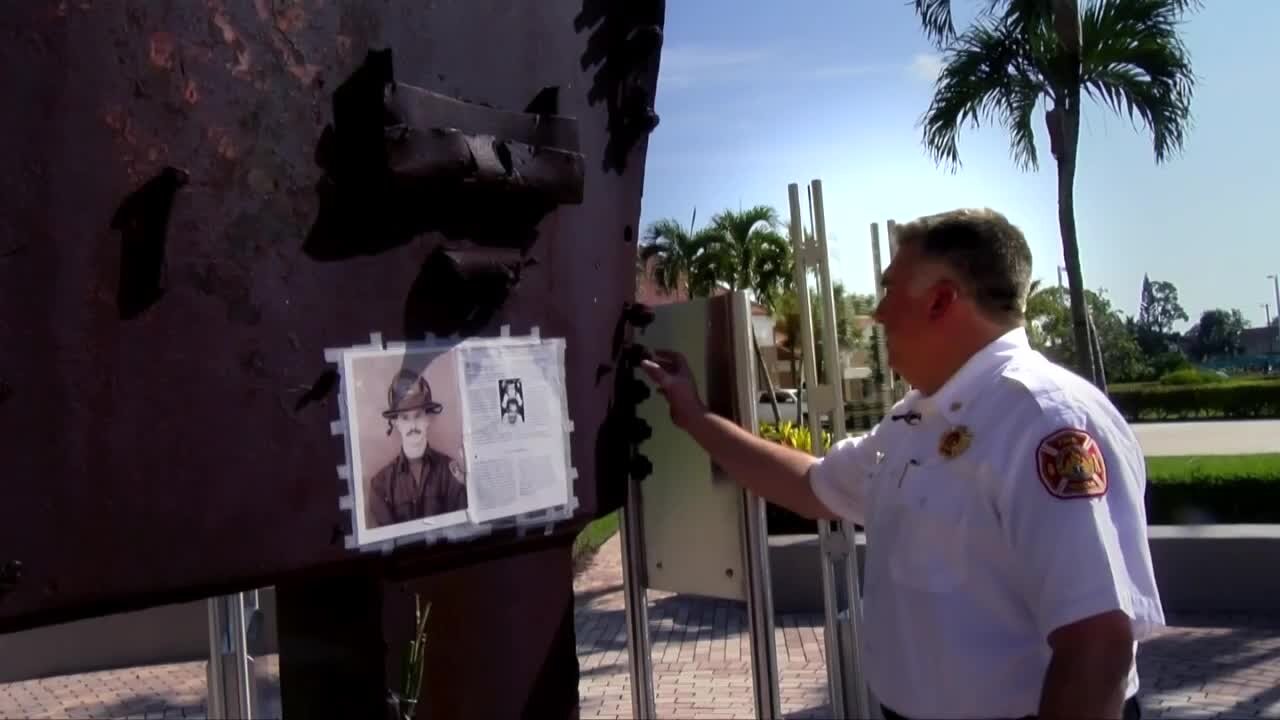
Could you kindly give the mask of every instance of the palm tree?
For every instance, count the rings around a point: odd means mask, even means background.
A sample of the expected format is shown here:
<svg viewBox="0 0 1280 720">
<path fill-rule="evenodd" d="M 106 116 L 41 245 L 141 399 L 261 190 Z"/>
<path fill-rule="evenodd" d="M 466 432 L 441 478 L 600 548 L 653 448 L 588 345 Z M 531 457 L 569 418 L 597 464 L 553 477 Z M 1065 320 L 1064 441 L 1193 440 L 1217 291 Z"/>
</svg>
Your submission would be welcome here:
<svg viewBox="0 0 1280 720">
<path fill-rule="evenodd" d="M 792 286 L 793 259 L 791 245 L 778 231 L 779 219 L 775 209 L 759 205 L 744 211 L 725 210 L 712 218 L 708 243 L 694 270 L 700 277 L 712 277 L 717 285 L 724 285 L 730 290 L 749 290 L 756 300 L 772 314 L 781 295 Z M 764 360 L 754 333 L 752 339 L 754 352 L 760 371 L 764 378 L 775 423 L 781 422 L 772 375 Z"/>
<path fill-rule="evenodd" d="M 1092 347 L 1074 214 L 1074 189 L 1082 92 L 1115 111 L 1141 123 L 1150 131 L 1157 164 L 1182 149 L 1190 120 L 1190 105 L 1195 80 L 1187 50 L 1176 32 L 1183 14 L 1199 4 L 1199 0 L 1085 0 L 1082 15 L 1077 0 L 990 0 L 971 28 L 957 36 L 952 22 L 951 0 L 915 0 L 915 7 L 928 36 L 944 51 L 945 64 L 936 83 L 934 99 L 922 119 L 924 142 L 936 161 L 959 167 L 957 137 L 962 124 L 980 125 L 980 119 L 999 121 L 1009 132 L 1012 157 L 1019 169 L 1039 169 L 1032 125 L 1041 100 L 1046 104 L 1045 121 L 1057 167 L 1059 221 L 1070 292 L 1073 335 L 1077 348 Z M 1089 351 L 1076 353 L 1082 374 L 1105 388 L 1105 383 Z"/>
<path fill-rule="evenodd" d="M 706 249 L 719 235 L 709 227 L 697 232 L 693 230 L 693 220 L 687 229 L 674 219 L 666 218 L 651 224 L 640 244 L 638 255 L 640 273 L 648 272 L 662 291 L 678 295 L 683 290 L 686 298 L 708 295 L 716 279 L 706 273 L 705 263 L 700 264 L 699 259 Z"/>
<path fill-rule="evenodd" d="M 772 310 L 779 297 L 792 283 L 792 251 L 790 243 L 779 231 L 780 223 L 776 209 L 761 205 L 742 211 L 723 211 L 712 218 L 709 230 L 711 235 L 705 257 L 700 260 L 700 267 L 718 283 L 732 290 L 749 290 L 760 304 Z"/>
<path fill-rule="evenodd" d="M 694 232 L 692 220 L 688 230 L 672 219 L 659 220 L 650 226 L 640 247 L 639 258 L 643 268 L 653 259 L 652 276 L 659 287 L 668 292 L 678 292 L 683 281 L 687 297 L 708 296 L 717 287 L 750 291 L 755 300 L 772 312 L 779 297 L 792 286 L 792 266 L 791 244 L 778 231 L 777 211 L 765 206 L 757 206 L 745 211 L 724 211 L 713 217 L 710 226 Z M 752 338 L 757 361 L 766 383 L 775 422 L 780 420 L 772 378 L 753 333 Z"/>
</svg>

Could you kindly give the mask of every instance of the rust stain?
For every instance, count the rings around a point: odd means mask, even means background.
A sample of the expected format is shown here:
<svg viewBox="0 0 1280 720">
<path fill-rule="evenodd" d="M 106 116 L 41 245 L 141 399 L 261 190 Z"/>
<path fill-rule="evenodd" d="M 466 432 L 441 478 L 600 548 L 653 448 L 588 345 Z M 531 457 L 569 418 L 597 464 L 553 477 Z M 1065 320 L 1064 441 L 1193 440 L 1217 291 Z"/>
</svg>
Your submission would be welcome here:
<svg viewBox="0 0 1280 720">
<path fill-rule="evenodd" d="M 286 33 L 292 33 L 302 29 L 306 22 L 307 18 L 305 10 L 299 5 L 292 5 L 276 14 L 275 24 L 277 29 Z"/>
<path fill-rule="evenodd" d="M 131 145 L 136 144 L 136 137 L 133 130 L 133 123 L 132 119 L 121 106 L 115 106 L 108 110 L 103 117 L 104 123 L 112 130 L 116 140 Z"/>
<path fill-rule="evenodd" d="M 177 44 L 174 37 L 171 33 L 160 31 L 152 34 L 150 38 L 150 61 L 153 66 L 166 70 L 172 70 L 175 65 L 175 58 L 177 50 Z"/>
<path fill-rule="evenodd" d="M 236 160 L 239 156 L 239 149 L 230 134 L 225 129 L 218 127 L 208 128 L 206 133 L 211 143 L 215 144 L 218 155 L 228 160 Z"/>
<path fill-rule="evenodd" d="M 319 66 L 311 64 L 302 65 L 290 64 L 289 68 L 289 72 L 299 79 L 304 86 L 310 86 L 321 69 Z"/>
<path fill-rule="evenodd" d="M 238 34 L 231 24 L 230 19 L 225 11 L 219 7 L 215 11 L 212 20 L 221 32 L 224 43 L 230 45 L 235 44 L 239 38 Z"/>
<path fill-rule="evenodd" d="M 228 64 L 229 69 L 231 69 L 233 76 L 242 79 L 248 79 L 250 75 L 251 65 L 251 51 L 246 47 L 242 47 L 236 50 L 236 62 L 234 65 Z"/>
<path fill-rule="evenodd" d="M 301 82 L 304 88 L 311 85 L 321 70 L 320 66 L 308 63 L 305 55 L 293 40 L 292 35 L 303 29 L 308 19 L 307 13 L 300 4 L 294 3 L 283 9 L 278 10 L 275 14 L 272 42 L 278 52 L 287 71 Z"/>
<path fill-rule="evenodd" d="M 236 63 L 227 65 L 232 75 L 240 79 L 249 79 L 252 62 L 252 53 L 232 23 L 229 16 L 220 0 L 208 0 L 207 6 L 213 11 L 212 22 L 220 32 L 224 43 L 234 51 Z"/>
<path fill-rule="evenodd" d="M 104 122 L 109 128 L 118 133 L 124 128 L 126 120 L 123 108 L 119 106 L 115 106 L 108 110 L 103 117 Z"/>
</svg>

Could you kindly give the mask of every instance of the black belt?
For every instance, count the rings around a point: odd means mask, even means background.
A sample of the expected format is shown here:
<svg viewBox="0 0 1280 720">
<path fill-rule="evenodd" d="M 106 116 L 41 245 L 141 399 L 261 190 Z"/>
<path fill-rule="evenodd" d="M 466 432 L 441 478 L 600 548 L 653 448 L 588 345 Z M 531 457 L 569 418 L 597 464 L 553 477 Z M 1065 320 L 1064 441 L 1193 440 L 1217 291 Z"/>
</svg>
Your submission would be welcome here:
<svg viewBox="0 0 1280 720">
<path fill-rule="evenodd" d="M 1123 709 L 1123 720 L 1141 720 L 1142 714 L 1140 705 L 1136 698 L 1129 698 L 1124 704 Z M 881 707 L 885 720 L 910 720 L 910 719 L 893 711 L 882 704 Z M 1032 715 L 1018 720 L 1033 720 L 1037 716 Z"/>
</svg>

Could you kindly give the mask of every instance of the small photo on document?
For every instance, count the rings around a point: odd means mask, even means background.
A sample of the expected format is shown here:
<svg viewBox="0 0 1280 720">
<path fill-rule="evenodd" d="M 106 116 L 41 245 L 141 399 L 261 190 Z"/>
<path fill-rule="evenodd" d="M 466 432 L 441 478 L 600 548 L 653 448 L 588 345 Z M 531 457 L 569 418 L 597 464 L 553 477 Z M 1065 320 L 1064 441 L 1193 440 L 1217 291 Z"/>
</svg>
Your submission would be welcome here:
<svg viewBox="0 0 1280 720">
<path fill-rule="evenodd" d="M 517 378 L 511 379 L 502 379 L 498 381 L 499 401 L 499 407 L 503 421 L 512 425 L 525 422 L 525 404 L 521 380 Z"/>
</svg>

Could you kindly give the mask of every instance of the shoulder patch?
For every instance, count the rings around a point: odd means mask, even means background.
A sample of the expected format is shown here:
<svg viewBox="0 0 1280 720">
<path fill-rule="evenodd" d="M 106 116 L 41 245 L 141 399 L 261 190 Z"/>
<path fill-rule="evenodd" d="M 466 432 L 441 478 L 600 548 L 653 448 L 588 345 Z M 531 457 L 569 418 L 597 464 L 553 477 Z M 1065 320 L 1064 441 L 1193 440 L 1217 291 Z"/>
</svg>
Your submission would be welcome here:
<svg viewBox="0 0 1280 720">
<path fill-rule="evenodd" d="M 1041 441 L 1036 451 L 1036 463 L 1041 482 L 1050 494 L 1061 499 L 1098 497 L 1106 494 L 1108 483 L 1105 462 L 1100 448 L 1095 440 L 1085 431 L 1073 428 L 1065 428 L 1056 431 Z"/>
<path fill-rule="evenodd" d="M 455 479 L 461 482 L 463 479 L 461 468 L 459 464 L 456 460 L 450 459 L 449 462 L 449 470 Z"/>
</svg>

